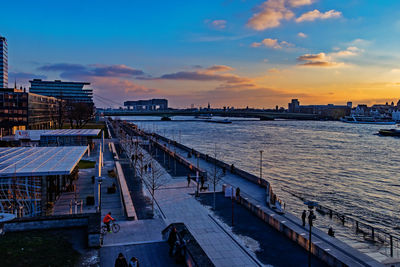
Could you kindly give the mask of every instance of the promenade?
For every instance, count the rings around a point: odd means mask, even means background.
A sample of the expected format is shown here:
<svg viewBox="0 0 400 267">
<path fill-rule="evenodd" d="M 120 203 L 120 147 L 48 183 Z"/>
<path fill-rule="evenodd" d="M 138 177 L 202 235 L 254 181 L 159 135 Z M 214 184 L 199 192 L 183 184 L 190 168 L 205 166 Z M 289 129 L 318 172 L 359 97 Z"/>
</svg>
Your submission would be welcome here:
<svg viewBox="0 0 400 267">
<path fill-rule="evenodd" d="M 277 218 L 295 232 L 304 236 L 308 236 L 308 230 L 302 227 L 300 219 L 289 213 L 283 215 L 279 215 L 266 206 L 265 192 L 265 188 L 264 188 L 241 177 L 239 175 L 233 174 L 228 171 L 217 187 L 217 191 L 221 191 L 222 187 L 222 184 L 228 184 L 240 188 L 241 194 L 249 199 L 249 201 L 254 203 L 273 216 Z M 383 260 L 387 257 L 382 257 L 382 254 L 378 253 L 371 253 L 368 255 L 359 251 L 343 242 L 329 236 L 324 232 L 314 227 L 313 232 L 313 243 L 322 244 L 325 250 L 330 252 L 347 262 L 352 266 L 382 266 L 377 260 Z M 201 169 L 210 170 L 215 167 L 213 164 L 202 159 L 198 159 L 193 156 L 189 158 L 187 151 L 162 141 L 158 141 L 163 145 L 167 146 L 172 150 L 183 157 L 194 165 L 198 162 Z"/>
<path fill-rule="evenodd" d="M 214 213 L 204 206 L 195 199 L 194 194 L 196 186 L 194 183 L 188 188 L 186 177 L 173 177 L 163 169 L 159 163 L 155 161 L 155 168 L 164 170 L 164 177 L 167 182 L 159 189 L 155 193 L 155 198 L 160 211 L 159 218 L 164 219 L 166 225 L 175 222 L 183 222 L 211 260 L 217 266 L 261 266 L 261 264 L 255 255 L 255 253 L 245 246 L 243 239 L 235 235 L 229 227 L 215 218 Z M 235 187 L 240 187 L 242 196 L 248 197 L 248 200 L 275 219 L 279 224 L 283 225 L 300 236 L 308 237 L 308 230 L 301 226 L 300 220 L 291 214 L 279 215 L 265 206 L 265 188 L 251 182 L 237 175 L 228 173 L 219 184 L 217 190 L 221 192 L 222 184 L 229 184 Z M 313 243 L 342 262 L 350 266 L 383 266 L 368 256 L 350 247 L 344 243 L 314 228 L 313 235 Z M 198 164 L 196 157 L 187 158 L 187 151 L 177 148 L 171 148 L 194 165 Z M 200 168 L 209 170 L 215 166 L 201 159 L 199 161 Z M 139 148 L 144 157 L 146 163 L 151 156 L 143 149 Z M 126 244 L 115 242 L 120 246 Z M 128 146 L 123 149 L 129 152 Z M 275 240 L 275 244 L 279 244 L 279 240 Z M 122 142 L 123 146 L 128 142 Z M 280 255 L 284 258 L 288 255 Z M 153 241 L 157 242 L 156 236 Z"/>
</svg>

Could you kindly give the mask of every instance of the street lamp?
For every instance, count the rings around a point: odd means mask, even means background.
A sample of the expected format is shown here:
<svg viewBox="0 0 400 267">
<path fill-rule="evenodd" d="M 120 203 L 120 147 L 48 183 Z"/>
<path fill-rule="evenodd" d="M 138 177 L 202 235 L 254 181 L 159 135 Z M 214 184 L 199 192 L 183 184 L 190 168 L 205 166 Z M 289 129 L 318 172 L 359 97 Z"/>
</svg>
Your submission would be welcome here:
<svg viewBox="0 0 400 267">
<path fill-rule="evenodd" d="M 309 210 L 309 214 L 308 218 L 309 224 L 309 237 L 308 256 L 308 266 L 311 267 L 311 254 L 312 256 L 311 250 L 311 246 L 312 230 L 313 222 L 316 218 L 315 214 L 314 216 L 313 208 L 319 205 L 318 204 L 318 203 L 314 201 L 307 201 L 303 203 L 308 206 Z"/>
<path fill-rule="evenodd" d="M 262 153 L 265 151 L 261 150 L 259 151 L 260 153 L 260 181 L 262 178 Z"/>
<path fill-rule="evenodd" d="M 195 194 L 197 198 L 199 195 L 199 181 L 200 183 L 199 179 L 200 181 L 199 176 L 199 157 L 200 157 L 199 153 L 196 154 L 197 160 L 197 166 L 196 175 L 196 179 L 197 187 L 196 194 Z"/>
</svg>

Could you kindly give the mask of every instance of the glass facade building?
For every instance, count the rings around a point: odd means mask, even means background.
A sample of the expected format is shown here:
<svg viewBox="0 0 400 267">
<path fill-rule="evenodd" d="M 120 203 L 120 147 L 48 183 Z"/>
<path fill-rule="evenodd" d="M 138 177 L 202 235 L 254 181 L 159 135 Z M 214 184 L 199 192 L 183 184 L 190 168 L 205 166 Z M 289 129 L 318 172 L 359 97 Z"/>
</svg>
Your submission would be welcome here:
<svg viewBox="0 0 400 267">
<path fill-rule="evenodd" d="M 93 89 L 84 89 L 84 85 L 90 85 L 90 83 L 84 82 L 63 82 L 59 80 L 51 81 L 43 81 L 40 79 L 34 79 L 30 81 L 31 84 L 29 92 L 41 95 L 55 97 L 59 99 L 63 100 L 69 103 L 74 103 L 81 102 L 86 103 L 93 104 Z"/>
<path fill-rule="evenodd" d="M 7 41 L 5 37 L 0 36 L 0 88 L 7 88 L 8 86 L 8 52 Z"/>
<path fill-rule="evenodd" d="M 16 130 L 37 129 L 49 129 L 58 127 L 60 112 L 60 100 L 53 97 L 49 97 L 28 93 L 21 90 L 9 88 L 0 88 L 0 132 L 1 136 L 10 135 L 14 135 Z"/>
</svg>

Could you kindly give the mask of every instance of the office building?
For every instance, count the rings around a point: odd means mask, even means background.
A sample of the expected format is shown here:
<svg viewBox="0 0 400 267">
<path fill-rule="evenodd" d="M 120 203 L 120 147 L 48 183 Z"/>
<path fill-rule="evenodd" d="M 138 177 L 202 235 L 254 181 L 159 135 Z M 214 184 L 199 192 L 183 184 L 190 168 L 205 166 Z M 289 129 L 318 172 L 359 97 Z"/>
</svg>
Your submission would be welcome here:
<svg viewBox="0 0 400 267">
<path fill-rule="evenodd" d="M 8 52 L 7 41 L 5 37 L 0 36 L 0 88 L 7 88 L 8 86 Z"/>
<path fill-rule="evenodd" d="M 125 101 L 124 104 L 129 110 L 142 111 L 167 110 L 168 108 L 168 100 L 166 99 L 151 99 L 149 100 L 145 100 L 129 101 Z"/>
<path fill-rule="evenodd" d="M 25 92 L 25 91 L 14 88 L 0 88 L 0 132 L 1 136 L 10 135 L 14 135 L 16 130 L 37 129 L 47 129 L 56 128 L 58 125 L 60 112 L 59 107 L 61 101 L 53 97 L 49 97 Z"/>
<path fill-rule="evenodd" d="M 84 89 L 84 85 L 91 85 L 87 82 L 62 82 L 61 80 L 49 81 L 43 81 L 40 79 L 34 79 L 30 81 L 31 85 L 29 92 L 41 95 L 53 97 L 66 101 L 68 103 L 84 103 L 93 104 L 93 89 Z"/>
</svg>

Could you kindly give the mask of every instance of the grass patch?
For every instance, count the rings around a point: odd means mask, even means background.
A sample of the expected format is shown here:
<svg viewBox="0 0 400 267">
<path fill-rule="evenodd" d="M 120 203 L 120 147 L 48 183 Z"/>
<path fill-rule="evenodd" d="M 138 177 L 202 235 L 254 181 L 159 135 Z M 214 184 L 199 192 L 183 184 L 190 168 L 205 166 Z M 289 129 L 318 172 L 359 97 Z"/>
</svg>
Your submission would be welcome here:
<svg viewBox="0 0 400 267">
<path fill-rule="evenodd" d="M 6 235 L 0 238 L 0 257 L 2 266 L 13 266 L 17 267 L 28 266 L 59 266 L 64 267 L 75 266 L 80 258 L 80 254 L 72 248 L 71 244 L 61 236 L 49 233 L 48 231 L 44 232 L 40 231 L 32 231 L 28 232 L 18 232 L 6 233 Z"/>
<path fill-rule="evenodd" d="M 83 160 L 83 159 L 79 161 L 78 166 L 79 169 L 87 169 L 94 168 L 96 164 L 96 162 L 95 161 L 85 160 Z"/>
</svg>

